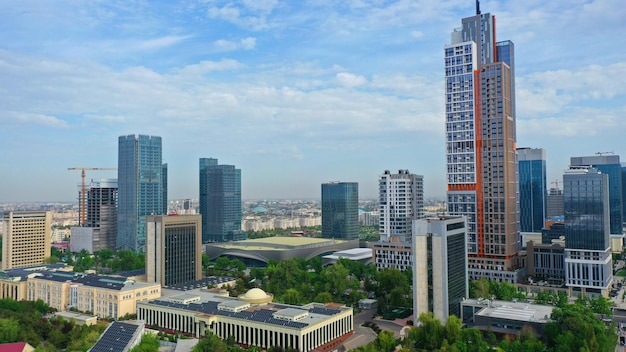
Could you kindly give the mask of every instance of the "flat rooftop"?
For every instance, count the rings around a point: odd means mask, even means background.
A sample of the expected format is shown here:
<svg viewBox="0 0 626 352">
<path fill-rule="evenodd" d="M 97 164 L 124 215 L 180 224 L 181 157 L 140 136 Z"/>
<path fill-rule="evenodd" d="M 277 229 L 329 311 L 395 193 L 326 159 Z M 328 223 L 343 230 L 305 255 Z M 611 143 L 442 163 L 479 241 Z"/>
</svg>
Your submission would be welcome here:
<svg viewBox="0 0 626 352">
<path fill-rule="evenodd" d="M 244 240 L 221 243 L 213 243 L 206 245 L 209 246 L 227 249 L 254 250 L 273 250 L 280 251 L 291 250 L 301 248 L 308 248 L 328 246 L 345 242 L 347 240 L 322 238 L 302 237 L 268 237 L 268 238 Z"/>
<path fill-rule="evenodd" d="M 373 255 L 371 248 L 355 248 L 347 250 L 339 251 L 332 254 L 324 256 L 323 258 L 328 259 L 335 259 L 344 258 L 352 260 L 361 260 L 370 258 L 371 259 Z"/>
<path fill-rule="evenodd" d="M 550 317 L 555 306 L 533 304 L 525 302 L 520 302 L 498 301 L 494 300 L 490 301 L 485 299 L 484 300 L 468 299 L 463 302 L 463 305 L 472 305 L 477 306 L 484 305 L 484 307 L 475 315 L 480 316 L 526 322 L 546 323 L 550 321 Z"/>
</svg>

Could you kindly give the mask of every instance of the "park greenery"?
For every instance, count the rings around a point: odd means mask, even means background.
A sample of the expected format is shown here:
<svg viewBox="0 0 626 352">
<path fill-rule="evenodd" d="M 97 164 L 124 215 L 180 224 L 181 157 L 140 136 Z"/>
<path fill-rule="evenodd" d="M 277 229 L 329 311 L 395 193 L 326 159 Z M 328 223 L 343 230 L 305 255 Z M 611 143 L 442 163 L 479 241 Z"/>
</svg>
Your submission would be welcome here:
<svg viewBox="0 0 626 352">
<path fill-rule="evenodd" d="M 230 295 L 235 296 L 241 294 L 254 287 L 259 287 L 270 293 L 274 294 L 274 301 L 297 305 L 312 302 L 326 303 L 331 302 L 343 303 L 354 307 L 358 306 L 358 301 L 371 295 L 376 297 L 379 301 L 378 307 L 380 312 L 387 312 L 399 308 L 403 308 L 407 311 L 412 308 L 411 271 L 402 272 L 396 269 L 385 269 L 378 271 L 375 266 L 349 260 L 341 258 L 336 264 L 327 267 L 323 267 L 321 258 L 317 257 L 307 260 L 300 258 L 292 258 L 279 261 L 269 260 L 267 268 L 251 268 L 248 276 L 244 273 L 245 265 L 237 259 L 229 259 L 225 257 L 220 257 L 213 263 L 209 263 L 207 257 L 203 261 L 210 275 L 225 275 L 236 276 L 236 283 L 233 287 L 229 287 Z"/>
<path fill-rule="evenodd" d="M 572 304 L 567 303 L 560 307 L 554 309 L 551 317 L 552 321 L 546 324 L 543 341 L 539 339 L 535 331 L 527 326 L 522 328 L 518 337 L 498 337 L 491 331 L 484 333 L 475 328 L 463 328 L 460 319 L 455 316 L 450 316 L 445 324 L 434 318 L 432 313 L 422 313 L 419 317 L 417 326 L 410 328 L 404 340 L 395 339 L 392 332 L 386 331 L 381 331 L 376 339 L 367 345 L 355 349 L 356 352 L 394 351 L 399 344 L 402 352 L 425 351 L 475 352 L 490 351 L 515 352 L 572 351 L 590 352 L 595 351 L 615 351 L 617 336 L 614 323 L 607 326 L 599 316 L 610 312 L 608 301 L 602 297 L 594 299 L 582 297 Z"/>
<path fill-rule="evenodd" d="M 0 299 L 0 343 L 26 342 L 35 347 L 37 351 L 86 351 L 93 346 L 106 327 L 107 323 L 100 323 L 90 326 L 77 324 L 72 320 L 68 321 L 60 317 L 54 317 L 50 318 L 55 309 L 49 307 L 42 301 L 15 301 L 9 298 Z"/>
</svg>

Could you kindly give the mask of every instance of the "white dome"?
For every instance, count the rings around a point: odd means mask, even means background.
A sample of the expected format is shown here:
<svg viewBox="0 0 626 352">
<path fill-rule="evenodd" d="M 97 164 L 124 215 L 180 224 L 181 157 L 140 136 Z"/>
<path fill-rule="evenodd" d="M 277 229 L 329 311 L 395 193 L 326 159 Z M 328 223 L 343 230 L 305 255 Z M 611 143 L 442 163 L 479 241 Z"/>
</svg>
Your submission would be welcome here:
<svg viewBox="0 0 626 352">
<path fill-rule="evenodd" d="M 238 296 L 239 299 L 247 302 L 253 304 L 267 304 L 273 300 L 273 295 L 266 292 L 259 288 L 253 288 L 249 290 L 244 294 Z"/>
<path fill-rule="evenodd" d="M 259 288 L 253 288 L 249 290 L 248 290 L 245 295 L 244 295 L 246 299 L 263 299 L 267 297 L 267 296 L 266 292 Z"/>
</svg>

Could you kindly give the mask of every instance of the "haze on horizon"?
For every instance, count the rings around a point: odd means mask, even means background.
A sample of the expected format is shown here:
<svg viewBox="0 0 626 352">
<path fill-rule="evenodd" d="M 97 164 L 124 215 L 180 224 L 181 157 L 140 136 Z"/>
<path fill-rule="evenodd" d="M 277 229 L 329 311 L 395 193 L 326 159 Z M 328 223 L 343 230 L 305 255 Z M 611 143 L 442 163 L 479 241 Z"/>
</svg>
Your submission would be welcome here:
<svg viewBox="0 0 626 352">
<path fill-rule="evenodd" d="M 163 137 L 163 161 L 169 165 L 169 199 L 198 198 L 198 158 L 213 157 L 242 169 L 242 199 L 319 199 L 321 183 L 332 181 L 358 181 L 360 198 L 376 198 L 378 177 L 386 170 L 405 169 L 424 176 L 425 197 L 445 195 L 443 46 L 449 43 L 451 30 L 461 25 L 460 19 L 475 14 L 474 0 L 350 1 L 338 4 L 322 1 L 237 0 L 132 2 L 117 0 L 103 2 L 41 1 L 0 2 L 0 166 L 0 202 L 76 200 L 80 173 L 67 167 L 117 167 L 117 136 L 128 134 L 149 134 Z M 626 31 L 626 8 L 620 0 L 492 1 L 481 1 L 481 10 L 496 15 L 499 40 L 512 40 L 516 46 L 517 146 L 546 148 L 549 183 L 560 179 L 571 157 L 611 151 L 626 160 L 626 118 L 626 38 L 618 34 Z M 116 172 L 92 171 L 86 178 L 116 178 Z"/>
</svg>

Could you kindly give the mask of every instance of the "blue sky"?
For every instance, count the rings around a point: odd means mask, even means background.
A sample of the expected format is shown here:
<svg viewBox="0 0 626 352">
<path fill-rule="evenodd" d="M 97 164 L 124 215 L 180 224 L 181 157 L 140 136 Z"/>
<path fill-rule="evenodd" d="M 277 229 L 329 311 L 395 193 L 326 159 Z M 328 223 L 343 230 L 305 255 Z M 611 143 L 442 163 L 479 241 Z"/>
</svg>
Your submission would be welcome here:
<svg viewBox="0 0 626 352">
<path fill-rule="evenodd" d="M 117 137 L 126 134 L 149 134 L 163 136 L 163 161 L 169 163 L 169 198 L 195 198 L 198 194 L 198 157 L 213 157 L 242 169 L 243 198 L 319 198 L 321 182 L 359 181 L 361 198 L 376 197 L 378 177 L 386 170 L 406 169 L 424 176 L 426 197 L 445 194 L 443 46 L 450 42 L 450 32 L 475 11 L 473 0 L 304 0 L 104 1 L 1 1 L 0 11 L 0 201 L 75 200 L 80 175 L 67 167 L 117 167 Z M 518 0 L 512 1 L 481 1 L 481 11 L 497 15 L 497 40 L 513 40 L 516 52 L 518 146 L 546 148 L 549 181 L 559 180 L 571 157 L 611 151 L 626 159 L 626 16 L 623 0 Z M 90 172 L 87 178 L 116 177 L 115 172 Z"/>
</svg>

